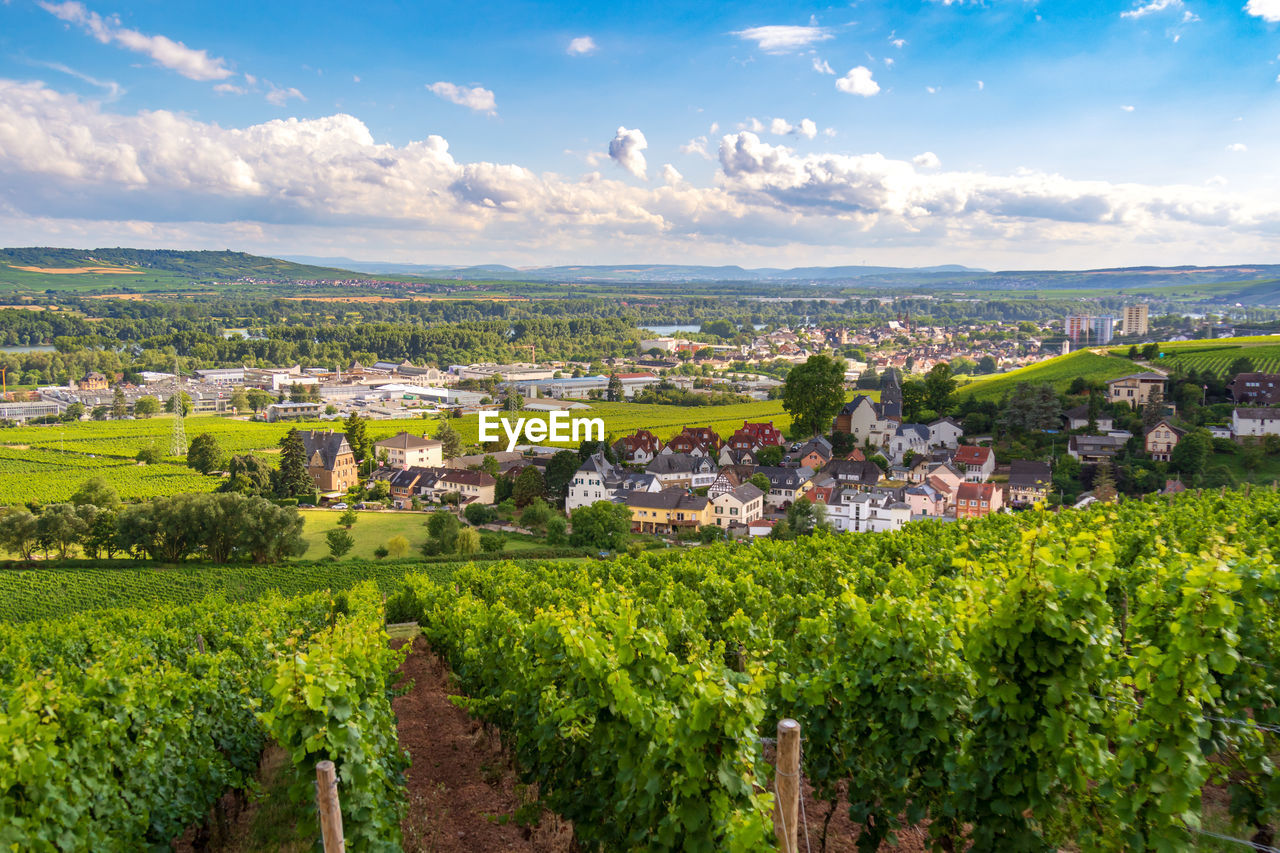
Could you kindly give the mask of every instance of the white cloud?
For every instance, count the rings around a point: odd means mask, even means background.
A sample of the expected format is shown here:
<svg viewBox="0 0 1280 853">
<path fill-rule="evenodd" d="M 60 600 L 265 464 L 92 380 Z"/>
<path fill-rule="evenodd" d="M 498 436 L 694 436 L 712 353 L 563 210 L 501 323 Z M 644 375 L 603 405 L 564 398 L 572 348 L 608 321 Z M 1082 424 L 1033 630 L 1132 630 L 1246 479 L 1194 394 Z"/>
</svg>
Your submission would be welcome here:
<svg viewBox="0 0 1280 853">
<path fill-rule="evenodd" d="M 771 134 L 782 136 L 794 134 L 811 140 L 816 137 L 818 130 L 815 122 L 807 118 L 802 119 L 799 123 L 794 125 L 782 118 L 772 118 L 769 128 Z"/>
<path fill-rule="evenodd" d="M 864 66 L 858 66 L 853 68 L 843 77 L 836 80 L 836 88 L 840 91 L 864 97 L 871 97 L 880 92 L 880 86 L 874 81 L 871 71 Z"/>
<path fill-rule="evenodd" d="M 358 75 L 353 75 L 353 82 L 356 83 L 360 83 L 362 78 Z"/>
<path fill-rule="evenodd" d="M 646 168 L 647 170 L 646 158 L 642 152 L 648 147 L 643 133 L 638 129 L 630 129 L 620 126 L 617 130 L 615 136 L 610 142 L 608 150 L 610 158 L 622 168 L 636 177 L 647 180 Z"/>
<path fill-rule="evenodd" d="M 814 71 L 824 74 L 833 75 L 836 73 L 827 61 L 814 56 L 812 63 Z"/>
<path fill-rule="evenodd" d="M 926 92 L 932 95 L 935 94 L 940 90 L 940 87 L 926 86 Z"/>
<path fill-rule="evenodd" d="M 1265 21 L 1274 23 L 1280 21 L 1280 0 L 1248 0 L 1244 8 L 1247 14 L 1261 18 Z"/>
<path fill-rule="evenodd" d="M 120 26 L 120 20 L 114 17 L 104 18 L 75 0 L 58 3 L 39 1 L 39 6 L 64 21 L 77 25 L 103 44 L 115 43 L 126 49 L 149 56 L 153 61 L 190 79 L 200 81 L 224 80 L 234 73 L 223 58 L 212 57 L 204 50 L 197 50 L 162 35 L 148 35 Z"/>
<path fill-rule="evenodd" d="M 102 80 L 74 69 L 62 63 L 54 62 L 36 62 L 35 64 L 48 68 L 73 77 L 103 90 L 107 100 L 112 101 L 117 99 L 126 90 L 114 81 Z"/>
<path fill-rule="evenodd" d="M 837 134 L 836 129 L 829 127 L 823 130 L 823 135 L 833 139 Z"/>
<path fill-rule="evenodd" d="M 709 134 L 714 135 L 719 131 L 719 126 L 718 122 L 713 122 L 710 126 L 709 130 Z"/>
<path fill-rule="evenodd" d="M 1120 18 L 1137 19 L 1170 9 L 1182 8 L 1183 4 L 1182 0 L 1149 0 L 1151 1 L 1120 13 Z"/>
<path fill-rule="evenodd" d="M 707 149 L 708 140 L 706 136 L 701 136 L 693 138 L 679 148 L 680 152 L 687 155 L 697 155 L 709 160 L 714 159 Z"/>
<path fill-rule="evenodd" d="M 940 168 L 941 164 L 939 158 L 932 152 L 926 151 L 912 158 L 912 164 L 919 168 L 930 169 L 935 169 Z"/>
<path fill-rule="evenodd" d="M 226 94 L 243 95 L 248 93 L 249 89 L 230 83 L 225 82 L 214 85 L 213 90 L 219 94 Z"/>
<path fill-rule="evenodd" d="M 496 115 L 496 103 L 494 93 L 490 90 L 478 86 L 474 87 L 459 86 L 450 82 L 441 81 L 427 85 L 428 89 L 439 97 L 458 105 L 464 106 L 476 112 L 481 112 L 491 115 Z"/>
<path fill-rule="evenodd" d="M 956 171 L 876 154 L 799 153 L 789 146 L 767 144 L 748 131 L 723 137 L 715 176 L 699 187 L 663 168 L 660 182 L 639 186 L 593 171 L 575 179 L 510 163 L 456 160 L 444 139 L 434 135 L 397 145 L 377 141 L 366 125 L 351 115 L 280 119 L 233 129 L 165 109 L 113 114 L 104 104 L 53 90 L 41 83 L 0 80 L 0 227 L 13 241 L 46 240 L 74 244 L 222 247 L 278 252 L 287 244 L 351 254 L 366 247 L 380 256 L 435 257 L 532 263 L 680 254 L 694 262 L 848 262 L 865 257 L 889 262 L 997 264 L 1010 268 L 1148 263 L 1173 256 L 1182 262 L 1229 262 L 1273 250 L 1280 228 L 1280 188 L 1267 176 L 1234 193 L 1216 186 L 1120 184 L 1028 170 L 1003 173 Z M 623 128 L 609 153 L 638 167 L 641 135 Z"/>
<path fill-rule="evenodd" d="M 286 105 L 289 99 L 298 99 L 305 102 L 307 100 L 303 94 L 296 88 L 292 87 L 279 87 L 269 81 L 265 81 L 268 87 L 268 91 L 264 98 L 271 104 L 282 107 Z"/>
<path fill-rule="evenodd" d="M 739 130 L 748 130 L 757 134 L 765 131 L 765 126 L 757 117 L 751 117 L 742 122 L 739 122 L 737 126 Z M 712 133 L 716 132 L 713 129 Z"/>
<path fill-rule="evenodd" d="M 1225 147 L 1227 151 L 1240 153 L 1248 151 L 1247 145 L 1238 142 L 1236 143 L 1229 144 Z"/>
<path fill-rule="evenodd" d="M 684 179 L 681 173 L 675 167 L 670 164 L 664 164 L 662 171 L 662 179 L 664 184 L 671 186 L 681 183 Z"/>
<path fill-rule="evenodd" d="M 983 80 L 977 80 L 977 87 L 980 92 L 985 89 L 985 84 Z"/>
<path fill-rule="evenodd" d="M 1121 105 L 1120 110 L 1131 113 L 1135 111 L 1135 106 L 1131 105 Z"/>
<path fill-rule="evenodd" d="M 731 33 L 745 40 L 754 41 L 759 48 L 767 53 L 781 54 L 795 51 L 815 43 L 833 38 L 828 29 L 820 26 L 773 25 L 750 28 Z"/>
<path fill-rule="evenodd" d="M 892 68 L 895 64 L 895 60 L 890 57 L 886 57 L 883 61 L 884 65 L 888 68 Z"/>
<path fill-rule="evenodd" d="M 596 51 L 598 47 L 591 36 L 580 36 L 572 39 L 569 43 L 566 52 L 572 56 L 578 56 L 590 54 Z"/>
<path fill-rule="evenodd" d="M 895 38 L 890 40 L 890 44 L 897 48 L 901 49 L 903 47 L 907 44 L 907 40 L 900 38 Z"/>
</svg>

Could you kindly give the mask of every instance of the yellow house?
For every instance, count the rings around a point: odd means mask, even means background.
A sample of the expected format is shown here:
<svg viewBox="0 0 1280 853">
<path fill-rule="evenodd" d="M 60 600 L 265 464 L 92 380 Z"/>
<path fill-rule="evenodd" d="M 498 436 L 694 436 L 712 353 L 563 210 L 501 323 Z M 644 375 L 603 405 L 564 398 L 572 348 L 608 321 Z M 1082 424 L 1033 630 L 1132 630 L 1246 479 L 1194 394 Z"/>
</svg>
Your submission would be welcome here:
<svg viewBox="0 0 1280 853">
<path fill-rule="evenodd" d="M 632 492 L 627 495 L 625 504 L 631 512 L 632 532 L 668 534 L 683 528 L 695 529 L 713 523 L 712 504 L 705 496 L 691 496 L 682 489 L 672 488 L 657 492 Z"/>
<path fill-rule="evenodd" d="M 1153 391 L 1157 391 L 1163 396 L 1167 377 L 1162 374 L 1149 372 L 1108 380 L 1108 402 L 1113 403 L 1122 403 L 1132 408 L 1140 408 L 1146 404 Z"/>
<path fill-rule="evenodd" d="M 1185 431 L 1174 426 L 1166 420 L 1161 420 L 1145 435 L 1145 449 L 1155 461 L 1170 461 L 1172 453 L 1183 436 Z"/>
</svg>

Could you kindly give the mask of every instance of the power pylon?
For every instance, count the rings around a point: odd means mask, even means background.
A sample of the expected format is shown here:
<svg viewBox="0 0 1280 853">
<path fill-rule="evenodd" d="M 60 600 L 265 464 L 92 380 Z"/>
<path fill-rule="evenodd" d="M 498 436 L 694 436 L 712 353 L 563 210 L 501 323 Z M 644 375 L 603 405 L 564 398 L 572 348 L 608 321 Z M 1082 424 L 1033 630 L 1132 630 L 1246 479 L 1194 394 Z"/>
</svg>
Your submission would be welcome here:
<svg viewBox="0 0 1280 853">
<path fill-rule="evenodd" d="M 182 383 L 182 377 L 179 364 L 179 358 L 175 354 L 175 375 L 176 389 L 174 393 L 174 420 L 171 441 L 170 455 L 176 457 L 182 457 L 186 455 L 188 447 L 185 431 Z"/>
</svg>

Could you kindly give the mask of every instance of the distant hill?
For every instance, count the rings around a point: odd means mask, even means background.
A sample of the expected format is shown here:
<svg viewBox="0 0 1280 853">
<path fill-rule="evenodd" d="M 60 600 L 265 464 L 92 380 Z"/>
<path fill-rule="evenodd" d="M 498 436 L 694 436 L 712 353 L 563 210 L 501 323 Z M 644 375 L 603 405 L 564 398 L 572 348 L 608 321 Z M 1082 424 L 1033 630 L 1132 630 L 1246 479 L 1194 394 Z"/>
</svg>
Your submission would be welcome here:
<svg viewBox="0 0 1280 853">
<path fill-rule="evenodd" d="M 285 256 L 296 262 L 332 266 L 373 274 L 415 275 L 438 278 L 567 282 L 583 281 L 610 282 L 652 281 L 659 282 L 690 281 L 722 282 L 727 281 L 820 281 L 824 282 L 859 279 L 864 277 L 943 273 L 984 274 L 988 271 L 956 265 L 909 268 L 874 266 L 807 267 L 787 269 L 777 268 L 745 268 L 736 265 L 714 266 L 647 264 L 552 266 L 519 269 L 502 265 L 449 266 L 360 261 L 342 257 Z"/>
<path fill-rule="evenodd" d="M 0 248 L 0 264 L 21 268 L 25 267 L 34 272 L 55 272 L 65 270 L 84 270 L 88 272 L 111 268 L 164 272 L 199 279 L 227 280 L 243 277 L 293 279 L 329 279 L 351 277 L 350 271 L 301 264 L 291 261 L 230 251 L 198 251 L 107 248 L 87 250 L 44 247 Z"/>
</svg>

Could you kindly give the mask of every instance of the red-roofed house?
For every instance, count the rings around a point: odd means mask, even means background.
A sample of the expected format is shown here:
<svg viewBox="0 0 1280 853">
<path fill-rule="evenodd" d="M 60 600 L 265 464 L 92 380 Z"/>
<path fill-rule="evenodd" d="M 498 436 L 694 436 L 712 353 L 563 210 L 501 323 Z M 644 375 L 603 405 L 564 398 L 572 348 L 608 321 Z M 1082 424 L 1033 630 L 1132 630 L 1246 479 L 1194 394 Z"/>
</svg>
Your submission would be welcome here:
<svg viewBox="0 0 1280 853">
<path fill-rule="evenodd" d="M 623 462 L 633 464 L 647 464 L 661 451 L 663 444 L 659 438 L 648 430 L 641 429 L 618 440 L 613 446 L 618 456 Z"/>
<path fill-rule="evenodd" d="M 994 471 L 996 462 L 994 454 L 990 448 L 970 445 L 962 445 L 956 450 L 953 462 L 964 471 L 966 481 L 974 483 L 984 483 L 989 479 Z"/>
<path fill-rule="evenodd" d="M 743 427 L 738 432 L 746 433 L 756 439 L 758 446 L 781 446 L 786 442 L 782 433 L 770 422 L 763 422 L 755 423 L 744 421 Z"/>
<path fill-rule="evenodd" d="M 683 453 L 695 456 L 716 458 L 723 442 L 717 433 L 709 427 L 685 427 L 683 431 L 672 438 L 662 452 L 674 454 Z"/>
<path fill-rule="evenodd" d="M 1000 509 L 1003 504 L 1003 490 L 990 483 L 967 482 L 960 485 L 957 492 L 956 509 L 956 518 L 980 518 Z"/>
</svg>

